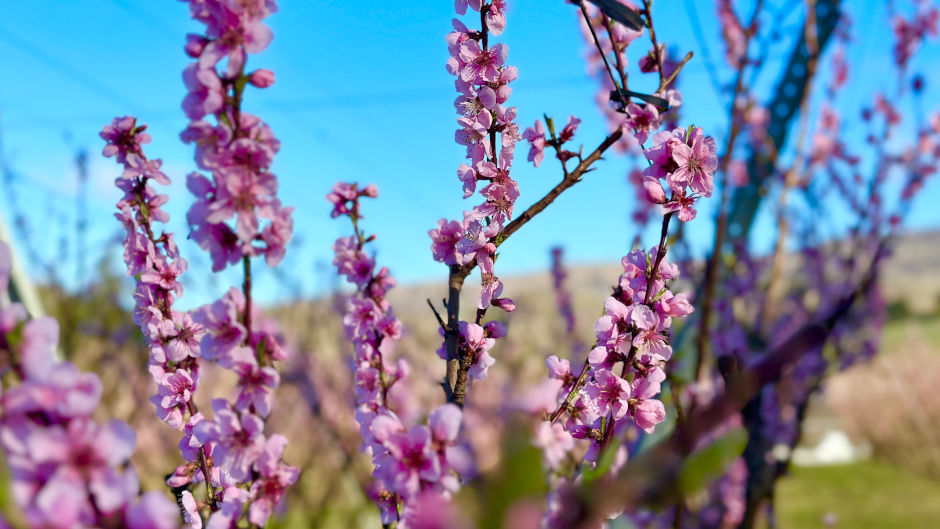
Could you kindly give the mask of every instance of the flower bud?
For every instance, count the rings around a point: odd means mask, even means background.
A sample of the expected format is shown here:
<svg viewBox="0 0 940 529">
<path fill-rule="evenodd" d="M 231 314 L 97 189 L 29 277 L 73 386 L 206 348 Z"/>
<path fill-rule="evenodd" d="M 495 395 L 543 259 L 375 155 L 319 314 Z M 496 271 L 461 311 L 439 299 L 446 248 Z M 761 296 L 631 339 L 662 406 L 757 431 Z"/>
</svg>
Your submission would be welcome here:
<svg viewBox="0 0 940 529">
<path fill-rule="evenodd" d="M 497 339 L 501 338 L 505 336 L 507 331 L 505 325 L 502 323 L 496 320 L 488 322 L 484 325 L 484 331 L 486 332 L 487 336 L 492 338 Z"/>
<path fill-rule="evenodd" d="M 509 298 L 499 298 L 491 300 L 491 304 L 507 312 L 512 312 L 517 308 L 513 300 Z"/>
<path fill-rule="evenodd" d="M 209 41 L 204 36 L 191 33 L 186 35 L 186 43 L 184 47 L 185 53 L 192 58 L 198 58 L 202 53 L 202 52 Z"/>
<path fill-rule="evenodd" d="M 275 79 L 273 71 L 265 69 L 258 69 L 251 73 L 248 80 L 249 83 L 259 88 L 266 88 L 274 84 Z"/>
<path fill-rule="evenodd" d="M 646 196 L 649 201 L 656 204 L 664 204 L 666 201 L 664 189 L 658 179 L 650 176 L 646 176 L 643 181 L 643 185 L 646 192 Z"/>
</svg>

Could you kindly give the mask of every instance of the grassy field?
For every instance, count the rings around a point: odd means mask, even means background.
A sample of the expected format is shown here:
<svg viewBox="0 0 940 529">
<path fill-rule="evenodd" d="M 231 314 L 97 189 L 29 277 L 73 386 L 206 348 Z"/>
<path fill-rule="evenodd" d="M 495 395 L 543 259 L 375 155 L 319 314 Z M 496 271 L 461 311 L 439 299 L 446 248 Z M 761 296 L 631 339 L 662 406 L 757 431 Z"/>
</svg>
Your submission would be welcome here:
<svg viewBox="0 0 940 529">
<path fill-rule="evenodd" d="M 792 475 L 779 482 L 777 502 L 779 529 L 809 529 L 829 527 L 851 529 L 932 529 L 940 527 L 940 482 L 916 475 L 894 466 L 873 461 L 848 465 L 821 467 L 794 467 Z M 823 518 L 833 514 L 836 521 L 833 525 L 826 525 Z"/>
</svg>

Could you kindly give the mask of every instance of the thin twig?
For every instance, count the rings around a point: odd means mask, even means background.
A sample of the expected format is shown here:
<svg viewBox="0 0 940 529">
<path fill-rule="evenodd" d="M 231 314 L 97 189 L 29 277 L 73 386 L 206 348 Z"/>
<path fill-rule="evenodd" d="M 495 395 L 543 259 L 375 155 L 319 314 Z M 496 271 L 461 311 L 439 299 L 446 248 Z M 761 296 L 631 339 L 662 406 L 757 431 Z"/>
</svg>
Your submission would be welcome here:
<svg viewBox="0 0 940 529">
<path fill-rule="evenodd" d="M 685 65 L 693 56 L 693 52 L 689 51 L 673 72 L 661 82 L 660 86 L 657 92 L 660 92 L 665 89 L 674 81 L 681 70 Z"/>
<path fill-rule="evenodd" d="M 591 22 L 589 15 L 583 2 L 578 2 L 582 14 L 593 38 L 596 47 L 605 65 L 605 68 L 614 86 L 617 91 L 621 101 L 625 106 L 626 100 L 619 84 L 616 80 L 612 72 L 611 67 L 594 28 Z"/>
<path fill-rule="evenodd" d="M 428 305 L 431 309 L 435 316 L 439 324 L 442 329 L 446 329 L 446 326 L 440 314 L 435 307 L 429 298 L 426 299 Z"/>
</svg>

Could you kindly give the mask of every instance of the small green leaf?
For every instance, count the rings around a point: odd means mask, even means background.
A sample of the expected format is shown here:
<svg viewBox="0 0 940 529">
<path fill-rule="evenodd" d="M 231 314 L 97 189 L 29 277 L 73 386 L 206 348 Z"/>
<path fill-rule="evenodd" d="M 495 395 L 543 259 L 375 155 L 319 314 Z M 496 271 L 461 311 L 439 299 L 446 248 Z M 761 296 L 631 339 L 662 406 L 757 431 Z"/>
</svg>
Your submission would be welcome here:
<svg viewBox="0 0 940 529">
<path fill-rule="evenodd" d="M 742 454 L 748 441 L 748 435 L 744 427 L 738 427 L 729 431 L 710 444 L 695 451 L 687 457 L 678 476 L 678 487 L 681 494 L 686 497 L 699 491 L 713 480 L 721 476 L 730 464 Z"/>
<path fill-rule="evenodd" d="M 643 19 L 637 12 L 631 9 L 615 0 L 588 0 L 594 4 L 606 15 L 613 20 L 622 24 L 635 31 L 641 30 L 646 24 Z"/>
<path fill-rule="evenodd" d="M 534 446 L 525 430 L 517 426 L 512 428 L 503 446 L 504 467 L 495 475 L 488 477 L 476 485 L 481 493 L 482 505 L 486 506 L 480 513 L 480 527 L 501 527 L 506 514 L 513 504 L 521 500 L 541 498 L 548 490 L 546 477 L 542 467 L 541 452 Z"/>
<path fill-rule="evenodd" d="M 624 90 L 623 93 L 626 97 L 630 97 L 642 100 L 657 107 L 660 112 L 666 112 L 670 107 L 669 103 L 666 99 L 653 95 L 645 94 L 628 90 Z M 619 92 L 615 90 L 610 92 L 609 98 L 612 101 L 621 103 L 625 107 L 626 103 L 622 100 Z M 619 112 L 625 112 L 625 109 L 620 109 Z"/>
<path fill-rule="evenodd" d="M 618 443 L 611 443 L 600 455 L 597 465 L 593 468 L 586 468 L 583 472 L 584 483 L 589 484 L 602 477 L 609 472 L 615 460 L 618 447 Z"/>
</svg>

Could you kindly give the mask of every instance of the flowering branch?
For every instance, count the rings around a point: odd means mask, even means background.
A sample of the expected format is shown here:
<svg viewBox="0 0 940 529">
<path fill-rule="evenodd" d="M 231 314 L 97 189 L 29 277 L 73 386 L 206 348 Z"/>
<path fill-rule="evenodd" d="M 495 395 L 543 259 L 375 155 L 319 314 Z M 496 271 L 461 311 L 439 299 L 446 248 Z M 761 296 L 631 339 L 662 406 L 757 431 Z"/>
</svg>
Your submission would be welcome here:
<svg viewBox="0 0 940 529">
<path fill-rule="evenodd" d="M 430 413 L 427 425 L 419 424 L 406 429 L 398 415 L 409 397 L 406 393 L 392 394 L 393 389 L 408 390 L 401 382 L 411 369 L 403 358 L 392 364 L 391 357 L 395 343 L 402 335 L 401 325 L 385 296 L 396 283 L 385 266 L 377 272 L 375 260 L 364 252 L 365 245 L 375 240 L 375 236 L 366 236 L 359 226 L 361 216 L 359 200 L 364 197 L 374 198 L 378 196 L 377 188 L 372 184 L 361 190 L 355 184 L 337 183 L 326 198 L 334 205 L 332 217 L 349 216 L 354 235 L 337 239 L 333 247 L 336 255 L 333 261 L 338 273 L 356 286 L 355 295 L 350 298 L 343 322 L 347 339 L 353 343 L 356 389 L 356 417 L 364 442 L 363 450 L 371 453 L 377 480 L 372 496 L 381 509 L 383 525 L 401 524 L 401 528 L 410 527 L 428 505 L 445 503 L 461 484 L 454 465 L 460 453 L 454 449 L 463 417 L 460 408 L 452 404 L 441 405 Z"/>
<path fill-rule="evenodd" d="M 101 399 L 102 383 L 95 374 L 80 372 L 72 363 L 56 361 L 55 352 L 59 338 L 58 322 L 50 317 L 31 319 L 20 303 L 0 307 L 0 376 L 10 373 L 6 380 L 16 382 L 4 388 L 0 402 L 0 439 L 12 479 L 13 495 L 29 527 L 124 527 L 131 529 L 177 529 L 181 518 L 176 507 L 162 492 L 152 491 L 141 495 L 136 474 L 127 461 L 135 450 L 136 434 L 125 422 L 115 419 L 102 426 L 91 419 Z M 10 248 L 0 242 L 0 299 L 7 299 L 11 264 Z M 0 524 L 7 527 L 5 518 L 16 514 L 4 511 Z"/>
</svg>

